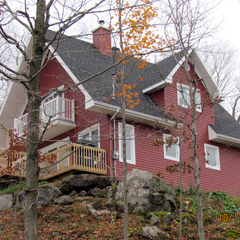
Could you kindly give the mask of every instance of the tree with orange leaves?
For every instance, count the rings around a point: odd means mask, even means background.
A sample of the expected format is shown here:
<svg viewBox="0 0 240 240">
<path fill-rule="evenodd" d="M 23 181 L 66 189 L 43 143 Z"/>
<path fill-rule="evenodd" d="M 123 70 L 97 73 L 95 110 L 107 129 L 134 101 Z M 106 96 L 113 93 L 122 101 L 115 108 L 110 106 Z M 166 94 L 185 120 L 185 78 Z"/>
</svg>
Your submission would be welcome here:
<svg viewBox="0 0 240 240">
<path fill-rule="evenodd" d="M 124 213 L 124 240 L 128 239 L 128 211 L 127 188 L 127 169 L 126 146 L 126 142 L 127 138 L 126 133 L 126 121 L 125 110 L 127 107 L 131 109 L 140 104 L 139 93 L 134 90 L 138 81 L 143 81 L 143 76 L 135 79 L 131 85 L 126 82 L 125 67 L 131 60 L 135 60 L 137 63 L 138 69 L 141 70 L 146 66 L 149 54 L 155 52 L 161 52 L 173 48 L 174 41 L 172 40 L 167 42 L 155 32 L 156 26 L 151 23 L 158 16 L 157 12 L 158 9 L 148 0 L 137 0 L 133 6 L 128 1 L 116 0 L 116 6 L 117 10 L 115 13 L 116 22 L 112 24 L 112 30 L 117 33 L 117 39 L 119 42 L 119 46 L 120 50 L 117 51 L 117 60 L 120 65 L 120 71 L 117 72 L 118 88 L 116 92 L 111 95 L 111 97 L 117 97 L 121 99 L 122 136 L 123 162 L 124 166 L 123 167 L 124 177 L 123 181 Z M 105 97 L 105 98 L 108 102 L 109 98 Z M 113 21 L 115 18 L 112 17 Z"/>
</svg>

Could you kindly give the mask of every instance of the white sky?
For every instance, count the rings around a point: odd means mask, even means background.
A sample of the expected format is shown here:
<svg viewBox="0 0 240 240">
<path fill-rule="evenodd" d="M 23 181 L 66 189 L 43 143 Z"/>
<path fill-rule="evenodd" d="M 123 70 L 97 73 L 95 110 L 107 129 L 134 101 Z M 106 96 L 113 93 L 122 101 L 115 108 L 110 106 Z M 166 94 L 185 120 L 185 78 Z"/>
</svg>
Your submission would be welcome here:
<svg viewBox="0 0 240 240">
<path fill-rule="evenodd" d="M 224 41 L 229 41 L 230 45 L 234 46 L 235 48 L 239 50 L 240 49 L 239 45 L 240 37 L 240 26 L 239 28 L 240 22 L 240 1 L 236 0 L 223 0 L 219 5 L 217 8 L 216 15 L 219 16 L 219 22 L 222 21 L 218 34 L 220 38 Z"/>
</svg>

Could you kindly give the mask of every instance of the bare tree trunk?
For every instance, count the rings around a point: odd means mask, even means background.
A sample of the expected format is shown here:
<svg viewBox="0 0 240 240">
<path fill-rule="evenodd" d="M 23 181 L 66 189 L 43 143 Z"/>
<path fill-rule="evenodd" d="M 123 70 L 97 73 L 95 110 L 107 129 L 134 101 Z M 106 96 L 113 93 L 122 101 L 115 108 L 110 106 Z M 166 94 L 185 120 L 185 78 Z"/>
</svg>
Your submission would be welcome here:
<svg viewBox="0 0 240 240">
<path fill-rule="evenodd" d="M 24 203 L 25 208 L 24 211 L 25 238 L 27 240 L 38 240 L 37 213 L 38 183 L 39 166 L 38 168 L 38 133 L 39 111 L 39 101 L 35 97 L 37 96 L 32 92 L 28 92 L 28 123 L 27 130 L 28 128 L 27 135 L 27 151 L 26 174 L 26 185 Z"/>
<path fill-rule="evenodd" d="M 199 159 L 197 151 L 196 136 L 196 122 L 197 124 L 196 115 L 196 111 L 192 111 L 193 115 L 192 135 L 192 139 L 193 155 L 195 170 L 194 169 L 195 184 L 196 196 L 197 202 L 197 206 L 198 224 L 199 238 L 200 240 L 204 240 L 205 239 L 204 232 L 203 221 L 202 202 L 201 192 L 200 183 L 199 163 Z"/>
<path fill-rule="evenodd" d="M 121 106 L 122 126 L 122 137 L 123 147 L 122 145 L 123 151 L 123 160 L 124 168 L 123 166 L 124 177 L 123 181 L 124 193 L 123 195 L 124 199 L 124 240 L 128 240 L 128 201 L 127 196 L 128 192 L 127 187 L 127 168 L 126 149 L 126 127 L 125 108 L 126 101 L 125 96 L 125 94 L 122 94 L 121 102 Z M 118 7 L 119 15 L 119 30 L 120 44 L 121 54 L 123 58 L 124 56 L 124 50 L 122 32 L 122 1 L 120 0 L 119 3 L 119 9 Z M 122 93 L 124 90 L 124 78 L 125 80 L 124 73 L 124 66 L 122 62 L 121 67 L 121 85 Z"/>
<path fill-rule="evenodd" d="M 36 74 L 40 71 L 43 53 L 43 49 L 45 42 L 45 37 L 42 33 L 44 25 L 45 0 L 38 0 L 37 3 L 36 14 L 35 27 L 33 35 L 33 50 L 32 59 L 30 65 L 30 79 L 33 78 L 28 84 L 29 88 L 27 93 L 28 103 L 28 113 L 27 136 L 27 150 L 26 173 L 26 185 L 24 201 L 24 207 L 25 205 L 24 213 L 25 235 L 25 240 L 38 240 L 37 213 L 38 187 L 38 177 L 39 173 L 38 158 L 39 134 L 39 109 L 41 101 L 39 96 L 40 78 L 40 74 Z"/>
<path fill-rule="evenodd" d="M 179 142 L 179 166 L 180 170 L 179 168 L 180 174 L 180 217 L 179 234 L 179 240 L 183 239 L 182 238 L 182 211 L 183 205 L 182 192 L 183 188 L 182 183 L 182 164 L 181 153 L 182 141 L 181 137 L 182 139 L 182 128 L 181 123 L 180 121 L 180 125 Z M 180 109 L 180 116 L 181 114 L 181 110 L 183 109 Z"/>
<path fill-rule="evenodd" d="M 187 73 L 190 90 L 190 97 L 192 113 L 192 130 L 191 128 L 192 136 L 192 146 L 194 163 L 195 170 L 194 168 L 195 185 L 197 204 L 198 225 L 199 237 L 200 240 L 204 240 L 205 239 L 203 223 L 203 222 L 202 201 L 200 183 L 199 159 L 199 157 L 197 151 L 197 122 L 196 103 L 196 99 L 195 97 L 197 89 L 197 83 L 195 79 L 190 81 L 189 76 Z M 192 84 L 193 85 L 195 86 L 193 88 Z M 194 84 L 191 83 L 194 82 Z M 186 68 L 186 63 L 185 66 Z"/>
<path fill-rule="evenodd" d="M 123 96 L 122 101 L 122 126 L 123 150 L 123 162 L 124 166 L 123 170 L 124 174 L 123 184 L 124 188 L 124 240 L 127 240 L 128 238 L 128 200 L 127 196 L 128 192 L 127 185 L 127 168 L 126 151 L 126 127 L 125 110 L 125 99 Z"/>
</svg>

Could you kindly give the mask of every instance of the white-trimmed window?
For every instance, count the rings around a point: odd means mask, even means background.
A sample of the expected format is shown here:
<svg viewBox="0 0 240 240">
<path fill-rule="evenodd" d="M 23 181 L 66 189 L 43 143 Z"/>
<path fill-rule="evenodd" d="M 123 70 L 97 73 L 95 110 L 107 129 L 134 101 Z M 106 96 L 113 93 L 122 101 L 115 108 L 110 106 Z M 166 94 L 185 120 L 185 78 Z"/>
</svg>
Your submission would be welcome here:
<svg viewBox="0 0 240 240">
<path fill-rule="evenodd" d="M 217 170 L 220 170 L 220 160 L 219 151 L 219 147 L 207 144 L 204 144 L 205 153 L 206 163 L 206 167 L 209 168 Z"/>
<path fill-rule="evenodd" d="M 100 141 L 99 143 L 100 137 L 100 125 L 99 123 L 83 130 L 80 133 L 79 131 L 78 137 L 79 139 L 83 139 L 88 140 L 94 142 L 93 145 L 95 145 L 95 147 L 100 148 Z"/>
<path fill-rule="evenodd" d="M 178 105 L 179 105 L 185 108 L 190 108 L 191 105 L 190 98 L 189 86 L 181 84 L 178 84 L 177 95 L 178 101 Z M 196 101 L 196 111 L 201 112 L 201 94 L 199 89 L 198 88 L 195 95 Z"/>
<path fill-rule="evenodd" d="M 134 126 L 132 125 L 126 124 L 126 155 L 127 163 L 134 164 L 136 164 L 135 149 L 135 139 Z M 120 121 L 118 124 L 119 142 L 119 161 L 123 162 L 123 148 L 122 131 L 122 124 Z"/>
<path fill-rule="evenodd" d="M 173 138 L 174 142 L 173 141 L 169 147 L 168 142 L 167 140 L 171 138 L 171 135 L 167 134 L 163 134 L 163 138 L 165 143 L 164 144 L 164 158 L 167 159 L 172 160 L 179 161 L 179 152 L 180 154 L 179 141 L 178 143 L 179 139 L 178 138 L 174 139 Z"/>
</svg>

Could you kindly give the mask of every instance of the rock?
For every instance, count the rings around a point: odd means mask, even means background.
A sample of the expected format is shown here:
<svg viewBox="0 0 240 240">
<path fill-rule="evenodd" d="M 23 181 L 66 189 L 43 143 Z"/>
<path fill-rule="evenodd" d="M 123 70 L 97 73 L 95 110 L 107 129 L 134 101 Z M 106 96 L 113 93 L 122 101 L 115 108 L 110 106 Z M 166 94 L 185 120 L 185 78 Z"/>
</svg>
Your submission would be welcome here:
<svg viewBox="0 0 240 240">
<path fill-rule="evenodd" d="M 108 191 L 107 196 L 108 199 L 112 198 L 115 199 L 115 194 L 117 190 L 117 186 L 110 186 Z"/>
<path fill-rule="evenodd" d="M 85 190 L 82 190 L 81 192 L 77 194 L 79 197 L 83 196 L 87 196 L 85 195 L 87 194 Z"/>
<path fill-rule="evenodd" d="M 81 196 L 83 197 L 79 197 L 75 198 L 75 201 L 77 201 L 81 202 L 90 200 L 94 197 L 90 196 Z"/>
<path fill-rule="evenodd" d="M 77 193 L 75 190 L 72 190 L 68 195 L 71 197 L 75 196 Z"/>
<path fill-rule="evenodd" d="M 67 195 L 64 195 L 60 197 L 56 199 L 55 199 L 54 203 L 58 204 L 59 205 L 71 205 L 73 203 L 73 199 L 71 197 Z"/>
<path fill-rule="evenodd" d="M 51 186 L 47 186 L 39 187 L 38 190 L 38 197 L 37 206 L 45 206 L 45 207 L 50 205 L 50 203 L 54 202 L 54 200 L 64 195 L 63 194 L 57 187 L 56 187 L 52 185 Z M 23 209 L 24 209 L 23 202 L 24 204 L 24 191 L 21 191 L 19 194 L 19 200 Z"/>
<path fill-rule="evenodd" d="M 95 189 L 90 189 L 87 194 L 87 195 L 100 198 L 104 198 L 105 196 L 101 189 L 97 188 L 93 188 Z"/>
<path fill-rule="evenodd" d="M 64 194 L 68 194 L 73 190 L 79 192 L 82 190 L 88 191 L 91 189 L 96 187 L 102 189 L 108 187 L 106 186 L 111 186 L 112 181 L 117 181 L 117 183 L 119 179 L 108 176 L 97 175 L 91 174 L 81 174 L 77 175 L 73 175 L 66 178 L 62 181 L 55 184 L 55 186 L 59 188 Z"/>
<path fill-rule="evenodd" d="M 108 193 L 111 188 L 111 186 L 107 186 L 106 188 L 102 189 L 103 194 L 104 192 L 105 197 L 107 197 Z"/>
<path fill-rule="evenodd" d="M 115 200 L 111 198 L 109 199 L 107 204 L 108 208 L 110 208 L 111 211 L 115 211 L 121 213 L 125 212 L 124 211 L 124 204 L 122 200 L 115 201 Z"/>
<path fill-rule="evenodd" d="M 5 195 L 0 195 L 0 211 L 3 211 L 8 209 L 12 207 L 13 203 L 13 195 L 11 194 L 3 194 Z"/>
<path fill-rule="evenodd" d="M 113 214 L 111 211 L 105 210 L 101 210 L 99 211 L 95 209 L 99 207 L 99 202 L 94 202 L 90 204 L 87 204 L 86 206 L 87 210 L 97 219 L 95 220 L 100 220 L 103 215 L 116 214 L 115 211 Z"/>
<path fill-rule="evenodd" d="M 171 186 L 161 179 L 146 171 L 144 171 L 135 169 L 127 175 L 128 203 L 133 207 L 135 212 L 138 213 L 146 214 L 149 212 L 165 211 L 170 212 L 175 209 L 175 191 L 171 187 Z M 123 183 L 120 183 L 117 188 L 115 195 L 115 200 L 123 199 Z"/>
<path fill-rule="evenodd" d="M 172 219 L 172 216 L 170 212 L 168 214 L 163 217 L 164 222 L 168 225 L 169 225 Z"/>
<path fill-rule="evenodd" d="M 159 225 L 160 223 L 160 218 L 156 216 L 156 215 L 151 213 L 150 216 L 151 216 L 150 219 L 150 223 L 153 225 Z"/>
<path fill-rule="evenodd" d="M 42 204 L 46 204 L 50 202 L 54 202 L 54 200 L 64 195 L 63 194 L 57 187 L 56 187 L 52 185 L 52 186 L 39 187 L 38 189 L 39 193 L 38 199 L 37 206 L 41 206 Z"/>
<path fill-rule="evenodd" d="M 144 237 L 144 238 L 151 239 L 169 239 L 169 234 L 166 233 L 162 231 L 155 226 L 147 226 L 149 227 L 144 227 L 140 228 L 139 232 L 137 233 L 140 235 Z"/>
</svg>

